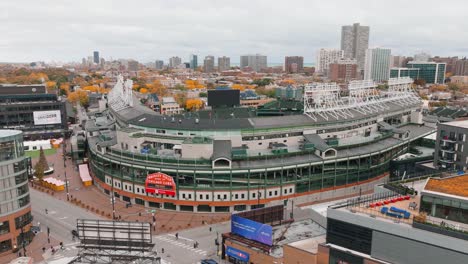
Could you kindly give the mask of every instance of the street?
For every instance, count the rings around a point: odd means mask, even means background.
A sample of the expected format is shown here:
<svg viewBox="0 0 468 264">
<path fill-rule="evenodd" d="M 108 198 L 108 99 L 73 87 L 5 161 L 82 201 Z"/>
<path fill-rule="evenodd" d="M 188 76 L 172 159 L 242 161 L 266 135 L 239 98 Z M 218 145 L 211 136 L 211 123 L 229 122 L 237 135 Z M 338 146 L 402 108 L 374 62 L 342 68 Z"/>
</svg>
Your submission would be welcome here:
<svg viewBox="0 0 468 264">
<path fill-rule="evenodd" d="M 66 248 L 64 251 L 60 251 L 53 256 L 48 252 L 44 254 L 47 261 L 49 261 L 63 257 L 70 257 L 75 256 L 78 251 L 76 247 L 78 240 L 73 241 L 71 233 L 71 230 L 76 229 L 76 219 L 80 218 L 91 219 L 100 219 L 107 220 L 72 204 L 31 188 L 30 190 L 32 205 L 32 213 L 34 217 L 34 226 L 41 226 L 41 232 L 47 233 L 47 227 L 50 227 L 50 235 L 54 240 L 63 242 Z M 212 258 L 219 262 L 219 257 L 216 256 L 216 251 L 215 238 L 218 233 L 218 240 L 221 244 L 221 234 L 230 230 L 230 222 L 214 224 L 181 231 L 178 232 L 178 240 L 175 236 L 175 232 L 153 236 L 153 242 L 156 244 L 154 250 L 164 259 L 165 263 L 189 264 L 196 263 L 203 259 Z M 193 247 L 195 242 L 198 242 L 198 248 Z M 161 252 L 164 247 L 164 253 Z M 45 210 L 47 207 L 47 215 Z M 209 229 L 211 225 L 211 233 Z"/>
<path fill-rule="evenodd" d="M 155 248 L 160 256 L 167 262 L 174 264 L 191 264 L 196 263 L 203 259 L 213 259 L 220 263 L 227 263 L 220 259 L 216 254 L 217 248 L 215 244 L 215 239 L 218 233 L 218 240 L 221 245 L 221 234 L 230 231 L 230 222 L 216 224 L 203 226 L 181 231 L 178 232 L 178 239 L 176 238 L 175 233 L 162 234 L 154 237 L 154 241 L 156 244 Z M 194 249 L 194 243 L 198 241 L 198 247 Z M 162 253 L 162 248 L 164 248 L 164 253 Z"/>
</svg>

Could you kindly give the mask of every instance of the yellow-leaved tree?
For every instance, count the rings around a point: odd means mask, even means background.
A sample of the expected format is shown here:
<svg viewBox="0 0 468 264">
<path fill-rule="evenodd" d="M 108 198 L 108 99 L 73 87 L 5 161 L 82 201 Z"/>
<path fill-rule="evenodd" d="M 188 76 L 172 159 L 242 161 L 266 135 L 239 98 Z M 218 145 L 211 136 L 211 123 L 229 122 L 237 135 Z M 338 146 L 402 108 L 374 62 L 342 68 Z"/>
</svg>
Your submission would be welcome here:
<svg viewBox="0 0 468 264">
<path fill-rule="evenodd" d="M 195 111 L 201 109 L 203 106 L 203 101 L 200 99 L 187 99 L 186 102 L 186 109 L 190 111 Z"/>
</svg>

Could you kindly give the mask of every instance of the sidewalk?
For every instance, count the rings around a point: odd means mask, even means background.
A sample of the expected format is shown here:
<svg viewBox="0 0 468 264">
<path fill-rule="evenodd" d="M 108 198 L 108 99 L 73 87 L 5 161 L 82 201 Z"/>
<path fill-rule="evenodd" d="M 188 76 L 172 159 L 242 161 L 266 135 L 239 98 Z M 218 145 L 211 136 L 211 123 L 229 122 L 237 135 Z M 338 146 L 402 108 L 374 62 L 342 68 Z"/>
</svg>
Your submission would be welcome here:
<svg viewBox="0 0 468 264">
<path fill-rule="evenodd" d="M 110 219 L 112 218 L 112 207 L 109 196 L 102 192 L 95 186 L 83 187 L 77 167 L 73 165 L 71 159 L 66 159 L 66 169 L 67 179 L 70 183 L 69 188 L 70 200 L 70 204 L 76 206 L 80 206 L 92 212 Z M 180 212 L 174 212 L 157 209 L 155 214 L 156 220 L 156 227 L 153 233 L 158 234 L 200 226 L 204 224 L 211 224 L 229 220 L 231 214 L 227 213 L 202 213 Z M 124 221 L 133 221 L 152 222 L 152 214 L 149 212 L 155 208 L 145 208 L 144 206 L 133 204 L 131 208 L 126 208 L 126 203 L 116 198 L 115 203 L 115 216 Z M 51 176 L 65 181 L 63 164 L 62 147 L 56 153 L 45 157 L 49 164 L 54 164 L 54 172 Z M 67 199 L 66 191 L 56 192 L 37 185 L 32 188 L 48 193 L 58 199 L 66 201 Z M 33 167 L 36 162 L 37 158 L 32 160 Z M 70 148 L 70 143 L 66 145 Z"/>
<path fill-rule="evenodd" d="M 48 243 L 47 238 L 47 234 L 44 232 L 39 232 L 34 238 L 30 244 L 26 246 L 26 257 L 33 257 L 34 264 L 44 260 L 43 252 L 42 248 L 44 247 L 50 252 L 50 246 L 59 247 L 59 242 L 51 237 L 50 240 L 51 243 Z M 14 253 L 4 256 L 0 257 L 0 263 L 9 263 L 10 261 L 19 257 L 18 253 L 21 252 L 23 255 L 23 249 L 22 249 L 16 253 Z"/>
</svg>

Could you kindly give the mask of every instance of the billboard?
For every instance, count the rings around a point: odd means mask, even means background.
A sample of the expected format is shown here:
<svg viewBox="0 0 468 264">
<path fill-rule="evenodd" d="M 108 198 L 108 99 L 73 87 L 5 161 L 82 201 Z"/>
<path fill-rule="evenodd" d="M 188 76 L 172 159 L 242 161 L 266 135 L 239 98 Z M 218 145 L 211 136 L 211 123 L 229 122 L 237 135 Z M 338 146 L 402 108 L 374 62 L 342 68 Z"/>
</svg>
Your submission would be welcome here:
<svg viewBox="0 0 468 264">
<path fill-rule="evenodd" d="M 226 253 L 227 255 L 242 261 L 248 262 L 250 257 L 250 255 L 246 252 L 240 250 L 229 246 L 227 246 L 226 249 Z"/>
<path fill-rule="evenodd" d="M 244 237 L 248 239 L 254 240 L 267 245 L 272 246 L 272 228 L 270 225 L 264 224 L 259 223 L 245 218 L 243 218 L 237 215 L 232 215 L 231 220 L 231 232 L 240 236 Z"/>
<path fill-rule="evenodd" d="M 87 248 L 92 248 L 122 250 L 150 250 L 154 247 L 154 243 L 152 241 L 151 224 L 144 222 L 135 222 L 113 221 L 105 220 L 83 219 L 77 219 L 77 230 L 81 245 Z"/>
<path fill-rule="evenodd" d="M 208 105 L 216 108 L 217 107 L 231 107 L 240 105 L 240 91 L 238 90 L 231 89 L 228 89 L 224 90 L 208 90 Z"/>
<path fill-rule="evenodd" d="M 174 181 L 173 177 L 170 176 L 160 172 L 156 172 L 158 173 L 149 174 L 146 179 L 145 184 L 145 189 L 146 193 L 163 194 L 174 196 L 175 196 L 176 192 L 176 185 Z"/>
<path fill-rule="evenodd" d="M 34 125 L 44 125 L 55 124 L 59 124 L 62 122 L 61 118 L 61 114 L 60 110 L 52 110 L 50 111 L 34 111 L 33 113 Z"/>
</svg>

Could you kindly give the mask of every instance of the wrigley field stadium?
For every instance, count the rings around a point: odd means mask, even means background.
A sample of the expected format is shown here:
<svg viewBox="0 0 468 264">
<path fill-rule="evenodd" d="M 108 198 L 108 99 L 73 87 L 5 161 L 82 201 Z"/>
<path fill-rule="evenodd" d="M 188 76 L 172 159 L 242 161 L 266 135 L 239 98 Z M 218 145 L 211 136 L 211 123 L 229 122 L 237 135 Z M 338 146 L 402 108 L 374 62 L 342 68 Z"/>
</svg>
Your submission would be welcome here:
<svg viewBox="0 0 468 264">
<path fill-rule="evenodd" d="M 372 191 L 374 185 L 389 181 L 389 164 L 392 159 L 407 152 L 414 141 L 434 132 L 434 125 L 424 124 L 422 116 L 422 102 L 412 89 L 412 81 L 409 77 L 389 79 L 387 90 L 380 90 L 372 80 L 352 81 L 345 89 L 334 83 L 314 83 L 304 86 L 302 98 L 292 110 L 281 106 L 276 109 L 255 109 L 238 107 L 235 99 L 223 97 L 221 93 L 208 96 L 208 109 L 173 116 L 158 114 L 140 102 L 132 92 L 132 81 L 119 77 L 115 86 L 101 105 L 100 111 L 90 113 L 84 127 L 87 141 L 88 163 L 95 184 L 103 191 L 124 201 L 159 209 L 196 212 L 228 212 L 248 210 L 266 206 L 282 204 L 289 200 L 302 204 L 324 200 L 362 194 Z"/>
</svg>

